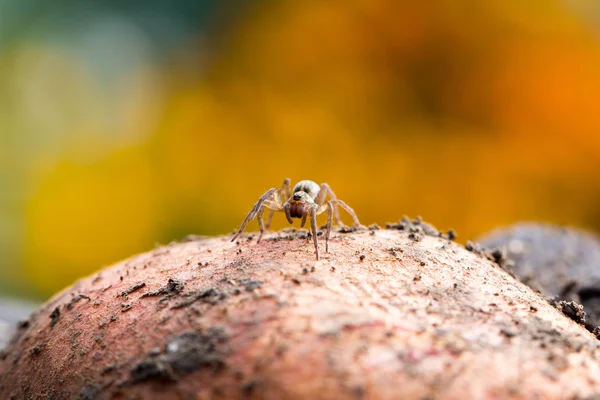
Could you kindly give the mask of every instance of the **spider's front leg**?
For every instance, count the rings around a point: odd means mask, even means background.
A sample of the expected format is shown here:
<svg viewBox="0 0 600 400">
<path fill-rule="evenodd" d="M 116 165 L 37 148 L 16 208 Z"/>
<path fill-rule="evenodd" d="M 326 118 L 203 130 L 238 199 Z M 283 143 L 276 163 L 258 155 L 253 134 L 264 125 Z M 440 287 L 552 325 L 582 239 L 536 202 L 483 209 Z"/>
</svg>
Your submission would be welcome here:
<svg viewBox="0 0 600 400">
<path fill-rule="evenodd" d="M 289 199 L 290 195 L 290 188 L 291 180 L 287 177 L 282 184 L 281 188 L 280 188 L 278 193 L 274 196 L 274 200 L 276 204 L 282 207 L 285 202 Z M 266 221 L 265 228 L 269 229 L 271 222 L 273 216 L 276 210 L 272 209 L 269 214 Z"/>
<path fill-rule="evenodd" d="M 243 232 L 248 222 L 252 220 L 262 209 L 265 202 L 272 196 L 277 192 L 277 189 L 271 188 L 261 196 L 257 202 L 250 211 L 241 225 L 238 231 L 231 240 L 232 242 L 236 240 L 239 235 Z M 262 226 L 262 219 L 259 225 Z M 270 200 L 269 203 L 273 203 Z M 280 211 L 279 209 L 276 211 Z M 262 216 L 262 211 L 261 215 Z"/>
<path fill-rule="evenodd" d="M 263 234 L 265 230 L 265 226 L 262 219 L 264 212 L 266 208 L 270 210 L 272 214 L 277 211 L 282 211 L 282 207 L 281 205 L 269 200 L 265 200 L 257 215 L 259 226 L 260 233 L 258 238 L 257 243 L 260 243 Z"/>
</svg>

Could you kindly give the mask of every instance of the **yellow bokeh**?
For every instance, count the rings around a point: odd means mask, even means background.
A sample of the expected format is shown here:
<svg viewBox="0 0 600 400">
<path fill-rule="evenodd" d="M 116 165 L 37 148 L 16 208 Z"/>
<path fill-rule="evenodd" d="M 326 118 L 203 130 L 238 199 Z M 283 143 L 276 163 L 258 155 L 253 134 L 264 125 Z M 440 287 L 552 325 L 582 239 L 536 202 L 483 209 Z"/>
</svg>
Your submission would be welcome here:
<svg viewBox="0 0 600 400">
<path fill-rule="evenodd" d="M 113 154 L 97 162 L 87 165 L 64 163 L 56 166 L 43 181 L 27 207 L 28 232 L 26 245 L 27 261 L 27 276 L 31 283 L 44 292 L 50 293 L 65 284 L 106 264 L 112 263 L 132 252 L 144 250 L 157 234 L 159 211 L 159 199 L 155 190 L 151 166 L 140 149 L 128 149 Z"/>
<path fill-rule="evenodd" d="M 0 164 L 19 170 L 24 183 L 22 253 L 14 257 L 34 295 L 45 296 L 108 263 L 189 234 L 227 234 L 237 227 L 258 197 L 268 188 L 279 186 L 285 177 L 328 182 L 337 195 L 353 207 L 364 224 L 393 222 L 405 215 L 421 215 L 441 229 L 456 229 L 462 242 L 498 226 L 522 220 L 540 220 L 600 230 L 600 179 L 600 106 L 595 96 L 600 90 L 600 38 L 583 12 L 560 1 L 511 2 L 354 0 L 346 2 L 294 2 L 262 3 L 234 22 L 213 43 L 202 36 L 178 44 L 171 63 L 137 66 L 109 85 L 81 55 L 47 44 L 25 44 L 0 63 L 1 87 L 13 88 L 7 98 L 13 112 L 0 114 L 15 137 L 28 132 L 27 158 L 14 156 Z M 284 218 L 277 216 L 274 229 L 288 225 Z M 50 84 L 44 81 L 49 73 L 55 78 Z"/>
</svg>

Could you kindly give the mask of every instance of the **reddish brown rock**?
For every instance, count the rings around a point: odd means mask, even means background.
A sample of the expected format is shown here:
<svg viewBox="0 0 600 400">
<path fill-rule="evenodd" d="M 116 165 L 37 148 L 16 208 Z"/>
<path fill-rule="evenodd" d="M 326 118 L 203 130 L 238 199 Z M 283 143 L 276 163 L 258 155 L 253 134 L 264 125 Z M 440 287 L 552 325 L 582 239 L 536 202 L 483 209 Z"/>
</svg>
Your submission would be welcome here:
<svg viewBox="0 0 600 400">
<path fill-rule="evenodd" d="M 329 253 L 314 261 L 314 248 L 304 231 L 290 230 L 267 234 L 259 245 L 245 236 L 231 244 L 228 237 L 193 239 L 130 258 L 80 281 L 53 298 L 33 315 L 0 359 L 0 398 L 24 399 L 129 399 L 247 398 L 268 399 L 385 399 L 584 398 L 600 392 L 600 354 L 596 338 L 494 263 L 428 230 L 416 232 L 382 229 L 333 234 Z"/>
</svg>

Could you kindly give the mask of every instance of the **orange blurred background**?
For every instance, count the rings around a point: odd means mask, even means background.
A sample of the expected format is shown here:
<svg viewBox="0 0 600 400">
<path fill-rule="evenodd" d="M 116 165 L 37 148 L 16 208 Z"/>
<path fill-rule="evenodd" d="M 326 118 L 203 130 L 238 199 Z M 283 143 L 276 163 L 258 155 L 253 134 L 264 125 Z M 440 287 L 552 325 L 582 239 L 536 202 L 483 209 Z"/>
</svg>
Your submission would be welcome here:
<svg viewBox="0 0 600 400">
<path fill-rule="evenodd" d="M 339 197 L 355 208 L 363 224 L 392 222 L 406 215 L 420 215 L 441 229 L 454 228 L 463 242 L 495 227 L 522 220 L 540 220 L 600 230 L 600 8 L 594 0 L 468 1 L 353 0 L 344 2 L 150 1 L 128 6 L 117 0 L 98 2 L 25 0 L 6 0 L 0 18 L 0 294 L 43 299 L 82 276 L 118 260 L 189 234 L 230 234 L 264 190 L 279 185 L 285 177 L 328 182 Z M 288 225 L 279 214 L 274 229 Z"/>
</svg>

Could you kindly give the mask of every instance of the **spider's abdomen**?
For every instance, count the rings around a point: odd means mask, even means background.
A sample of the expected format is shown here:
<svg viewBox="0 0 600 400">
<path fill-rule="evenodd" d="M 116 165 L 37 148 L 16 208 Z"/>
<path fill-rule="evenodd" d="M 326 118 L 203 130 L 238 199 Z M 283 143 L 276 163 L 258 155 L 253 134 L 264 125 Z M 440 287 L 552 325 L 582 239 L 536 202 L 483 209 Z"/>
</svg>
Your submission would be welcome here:
<svg viewBox="0 0 600 400">
<path fill-rule="evenodd" d="M 305 192 L 306 193 L 314 200 L 317 196 L 320 190 L 320 188 L 318 184 L 312 181 L 308 180 L 302 180 L 295 185 L 292 192 L 295 193 L 301 191 Z"/>
</svg>

